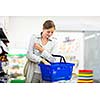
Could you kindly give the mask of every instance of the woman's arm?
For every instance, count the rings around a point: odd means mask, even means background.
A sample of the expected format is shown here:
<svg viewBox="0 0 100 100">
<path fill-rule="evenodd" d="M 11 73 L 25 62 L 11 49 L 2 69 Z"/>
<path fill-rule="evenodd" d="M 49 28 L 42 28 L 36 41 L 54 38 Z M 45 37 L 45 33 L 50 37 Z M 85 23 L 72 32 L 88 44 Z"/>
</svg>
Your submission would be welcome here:
<svg viewBox="0 0 100 100">
<path fill-rule="evenodd" d="M 49 52 L 45 50 L 41 53 L 41 56 L 51 62 L 55 62 L 56 60 L 56 58 L 52 56 L 52 54 L 57 55 L 59 55 L 58 50 L 57 44 L 57 40 L 55 38 L 53 41 L 52 39 L 52 44 L 50 48 L 50 52 Z"/>
<path fill-rule="evenodd" d="M 38 56 L 33 53 L 33 49 L 36 38 L 35 35 L 31 35 L 33 36 L 31 37 L 28 49 L 27 54 L 27 58 L 35 63 L 40 63 L 42 60 L 42 58 Z"/>
<path fill-rule="evenodd" d="M 45 58 L 46 59 L 51 62 L 54 62 L 55 60 L 55 59 L 52 55 L 52 50 L 51 52 L 51 53 L 50 53 L 43 48 L 42 46 L 37 43 L 35 43 L 34 46 L 35 49 L 39 50 L 40 53 L 41 51 L 41 57 Z M 53 47 L 52 49 L 55 49 L 55 43 Z"/>
<path fill-rule="evenodd" d="M 36 40 L 35 36 L 32 35 L 29 45 L 27 54 L 27 58 L 35 63 L 38 63 L 43 62 L 45 64 L 51 64 L 49 63 L 44 59 L 39 56 L 35 55 L 33 52 L 33 48 L 35 48 L 36 47 L 35 38 Z M 40 48 L 38 48 L 42 50 L 44 49 Z"/>
</svg>

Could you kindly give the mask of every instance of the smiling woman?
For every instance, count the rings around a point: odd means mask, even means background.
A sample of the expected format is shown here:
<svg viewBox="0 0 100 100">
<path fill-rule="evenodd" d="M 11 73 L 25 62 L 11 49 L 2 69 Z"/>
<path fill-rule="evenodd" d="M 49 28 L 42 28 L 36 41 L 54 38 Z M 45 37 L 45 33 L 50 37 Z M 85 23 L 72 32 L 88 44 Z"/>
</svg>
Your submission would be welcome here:
<svg viewBox="0 0 100 100">
<path fill-rule="evenodd" d="M 42 82 L 41 76 L 41 72 L 39 66 L 37 65 L 41 62 L 45 64 L 50 64 L 49 62 L 53 62 L 55 61 L 55 59 L 52 55 L 56 45 L 54 44 L 56 44 L 55 39 L 51 38 L 50 38 L 53 34 L 55 30 L 55 26 L 53 21 L 49 20 L 45 21 L 43 25 L 43 29 L 40 35 L 32 35 L 29 46 L 27 53 L 28 62 L 26 67 L 25 68 L 24 73 L 25 71 L 26 81 L 28 83 L 38 83 Z M 46 61 L 50 61 L 48 62 Z"/>
</svg>

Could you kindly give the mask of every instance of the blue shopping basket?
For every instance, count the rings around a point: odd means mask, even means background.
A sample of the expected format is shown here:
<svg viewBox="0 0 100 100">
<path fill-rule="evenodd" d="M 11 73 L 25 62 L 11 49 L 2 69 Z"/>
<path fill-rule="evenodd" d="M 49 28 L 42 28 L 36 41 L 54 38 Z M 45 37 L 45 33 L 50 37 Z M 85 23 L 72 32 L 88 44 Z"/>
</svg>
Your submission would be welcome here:
<svg viewBox="0 0 100 100">
<path fill-rule="evenodd" d="M 61 80 L 70 80 L 72 76 L 73 66 L 76 64 L 70 63 L 66 63 L 66 62 L 63 56 L 57 55 L 52 55 L 55 57 L 60 57 L 60 62 L 51 63 L 51 65 L 47 65 L 42 63 L 39 64 L 41 70 L 42 78 L 42 79 L 46 81 L 53 82 Z M 65 62 L 62 62 L 63 61 Z"/>
</svg>

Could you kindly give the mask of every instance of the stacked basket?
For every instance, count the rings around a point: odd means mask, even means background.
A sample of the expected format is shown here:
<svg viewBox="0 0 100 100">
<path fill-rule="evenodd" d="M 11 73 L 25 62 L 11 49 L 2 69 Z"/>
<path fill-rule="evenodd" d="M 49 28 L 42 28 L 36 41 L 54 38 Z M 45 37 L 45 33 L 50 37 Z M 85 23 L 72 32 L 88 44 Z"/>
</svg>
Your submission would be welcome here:
<svg viewBox="0 0 100 100">
<path fill-rule="evenodd" d="M 93 83 L 93 70 L 79 70 L 78 79 L 78 83 Z"/>
</svg>

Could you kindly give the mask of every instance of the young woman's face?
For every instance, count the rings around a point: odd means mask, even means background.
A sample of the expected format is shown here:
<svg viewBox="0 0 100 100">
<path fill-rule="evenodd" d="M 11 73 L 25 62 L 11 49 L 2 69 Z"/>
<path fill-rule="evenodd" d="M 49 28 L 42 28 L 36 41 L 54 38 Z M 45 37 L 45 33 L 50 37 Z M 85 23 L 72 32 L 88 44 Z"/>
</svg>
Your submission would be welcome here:
<svg viewBox="0 0 100 100">
<path fill-rule="evenodd" d="M 53 26 L 52 28 L 48 29 L 44 29 L 43 32 L 42 36 L 46 38 L 50 38 L 53 34 L 55 30 Z"/>
</svg>

